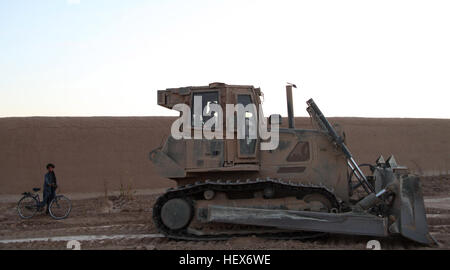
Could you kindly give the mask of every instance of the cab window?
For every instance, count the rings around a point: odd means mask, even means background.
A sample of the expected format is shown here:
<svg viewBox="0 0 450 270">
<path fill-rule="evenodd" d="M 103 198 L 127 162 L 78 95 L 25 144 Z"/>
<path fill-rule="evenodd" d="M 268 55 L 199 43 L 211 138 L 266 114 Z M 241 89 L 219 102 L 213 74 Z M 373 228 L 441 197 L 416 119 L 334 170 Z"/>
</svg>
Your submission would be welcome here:
<svg viewBox="0 0 450 270">
<path fill-rule="evenodd" d="M 210 107 L 211 104 L 217 104 L 219 103 L 218 92 L 201 92 L 197 93 L 194 93 L 192 99 L 191 114 L 192 112 L 192 125 L 194 125 L 195 121 L 199 121 L 199 123 L 202 123 L 202 127 L 210 118 L 214 117 L 218 117 L 218 113 L 216 112 L 211 112 L 211 108 Z M 198 115 L 196 115 L 196 113 L 194 109 L 194 100 L 199 97 L 201 97 L 202 103 L 202 112 Z M 203 113 L 204 112 L 211 115 L 209 116 L 204 116 Z"/>
<path fill-rule="evenodd" d="M 245 115 L 245 139 L 243 139 L 239 140 L 239 150 L 240 154 L 245 156 L 249 155 L 253 155 L 255 154 L 256 146 L 256 139 L 250 139 L 249 136 L 249 128 L 251 123 L 250 119 L 255 116 L 253 116 L 252 112 L 246 112 Z M 241 104 L 245 107 L 247 105 L 252 103 L 252 100 L 250 95 L 245 94 L 241 94 L 237 96 L 237 104 Z"/>
</svg>

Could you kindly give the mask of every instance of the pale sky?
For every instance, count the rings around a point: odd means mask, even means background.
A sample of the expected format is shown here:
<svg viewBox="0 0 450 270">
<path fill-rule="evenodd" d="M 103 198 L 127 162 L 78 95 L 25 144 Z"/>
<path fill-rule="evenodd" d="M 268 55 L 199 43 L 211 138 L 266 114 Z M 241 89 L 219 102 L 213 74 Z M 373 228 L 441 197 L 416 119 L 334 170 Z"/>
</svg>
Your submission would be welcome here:
<svg viewBox="0 0 450 270">
<path fill-rule="evenodd" d="M 253 85 L 261 88 L 265 95 L 264 114 L 280 113 L 286 116 L 285 82 L 293 82 L 300 88 L 294 89 L 294 110 L 296 116 L 307 116 L 305 101 L 312 97 L 327 116 L 390 117 L 450 118 L 449 94 L 450 86 L 450 1 L 360 1 L 242 1 L 181 1 L 107 0 L 0 0 L 0 117 L 19 116 L 136 116 L 179 115 L 156 105 L 156 90 L 193 85 L 206 85 L 212 82 Z"/>
</svg>

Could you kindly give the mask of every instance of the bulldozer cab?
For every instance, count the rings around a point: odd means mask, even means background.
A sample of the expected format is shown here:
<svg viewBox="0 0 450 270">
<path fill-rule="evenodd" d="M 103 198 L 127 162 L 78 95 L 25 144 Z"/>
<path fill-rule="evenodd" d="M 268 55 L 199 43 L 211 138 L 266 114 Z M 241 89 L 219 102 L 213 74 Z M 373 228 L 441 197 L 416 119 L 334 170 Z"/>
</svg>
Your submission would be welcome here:
<svg viewBox="0 0 450 270">
<path fill-rule="evenodd" d="M 248 170 L 259 170 L 259 139 L 249 137 L 249 130 L 253 128 L 251 118 L 256 118 L 259 110 L 261 90 L 252 86 L 230 85 L 222 83 L 212 83 L 207 86 L 174 88 L 158 91 L 158 105 L 171 109 L 177 104 L 184 104 L 189 106 L 191 124 L 190 129 L 191 139 L 183 139 L 179 142 L 175 143 L 173 138 L 168 140 L 173 144 L 183 144 L 185 149 L 180 151 L 187 153 L 185 159 L 187 172 L 197 172 L 214 169 L 223 170 L 231 169 L 237 165 L 240 170 L 244 167 Z M 239 104 L 245 108 L 250 104 L 254 104 L 254 110 L 245 112 L 243 123 L 237 119 L 237 114 L 235 108 Z M 205 125 L 209 125 L 216 137 L 205 139 Z M 245 137 L 237 139 L 238 125 L 243 125 Z"/>
</svg>

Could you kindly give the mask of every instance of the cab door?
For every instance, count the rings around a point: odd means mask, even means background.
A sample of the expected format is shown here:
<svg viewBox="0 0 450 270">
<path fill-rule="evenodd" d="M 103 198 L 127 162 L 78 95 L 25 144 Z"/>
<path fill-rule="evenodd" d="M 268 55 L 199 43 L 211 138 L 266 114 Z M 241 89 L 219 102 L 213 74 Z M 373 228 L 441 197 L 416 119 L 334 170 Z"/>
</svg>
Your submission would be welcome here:
<svg viewBox="0 0 450 270">
<path fill-rule="evenodd" d="M 237 121 L 237 114 L 235 111 L 235 120 L 236 130 L 235 137 L 236 139 L 235 164 L 250 163 L 258 163 L 258 154 L 259 148 L 258 129 L 257 120 L 258 104 L 254 100 L 252 93 L 248 91 L 236 91 L 235 96 L 236 104 L 241 104 L 245 107 L 249 104 L 255 104 L 256 111 L 246 111 L 244 115 L 244 121 L 242 122 Z M 238 139 L 237 129 L 240 128 L 236 125 L 241 125 L 244 124 L 243 130 L 245 131 L 245 137 L 241 139 Z M 256 138 L 251 138 L 249 133 L 252 128 L 256 130 Z"/>
<path fill-rule="evenodd" d="M 204 138 L 200 139 L 193 139 L 186 140 L 187 157 L 186 162 L 188 169 L 196 169 L 198 170 L 208 168 L 218 168 L 223 166 L 225 152 L 223 139 L 208 139 Z M 191 106 L 193 106 L 195 97 L 201 97 L 202 102 L 201 107 L 201 113 L 197 115 L 193 107 L 191 107 L 192 135 L 195 129 L 199 129 L 202 132 L 203 127 L 206 122 L 213 117 L 218 117 L 218 114 L 209 108 L 211 104 L 220 104 L 220 96 L 218 90 L 208 90 L 206 91 L 196 91 L 192 93 L 191 100 Z M 193 125 L 195 121 L 201 124 L 198 128 Z M 206 112 L 211 112 L 210 116 L 203 115 L 204 110 Z"/>
</svg>

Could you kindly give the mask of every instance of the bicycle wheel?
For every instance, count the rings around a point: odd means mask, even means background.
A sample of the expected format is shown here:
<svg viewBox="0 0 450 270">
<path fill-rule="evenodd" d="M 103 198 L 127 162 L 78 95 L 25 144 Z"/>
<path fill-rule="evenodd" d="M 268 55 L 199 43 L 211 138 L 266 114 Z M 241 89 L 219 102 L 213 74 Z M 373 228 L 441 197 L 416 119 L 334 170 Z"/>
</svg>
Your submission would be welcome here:
<svg viewBox="0 0 450 270">
<path fill-rule="evenodd" d="M 19 216 L 24 219 L 28 219 L 34 216 L 38 210 L 39 203 L 34 197 L 28 196 L 23 196 L 18 203 L 17 208 Z"/>
<path fill-rule="evenodd" d="M 62 195 L 57 195 L 51 202 L 49 206 L 49 212 L 52 217 L 57 220 L 66 218 L 69 214 L 71 210 L 72 204 L 71 206 L 71 201 L 66 197 Z"/>
</svg>

